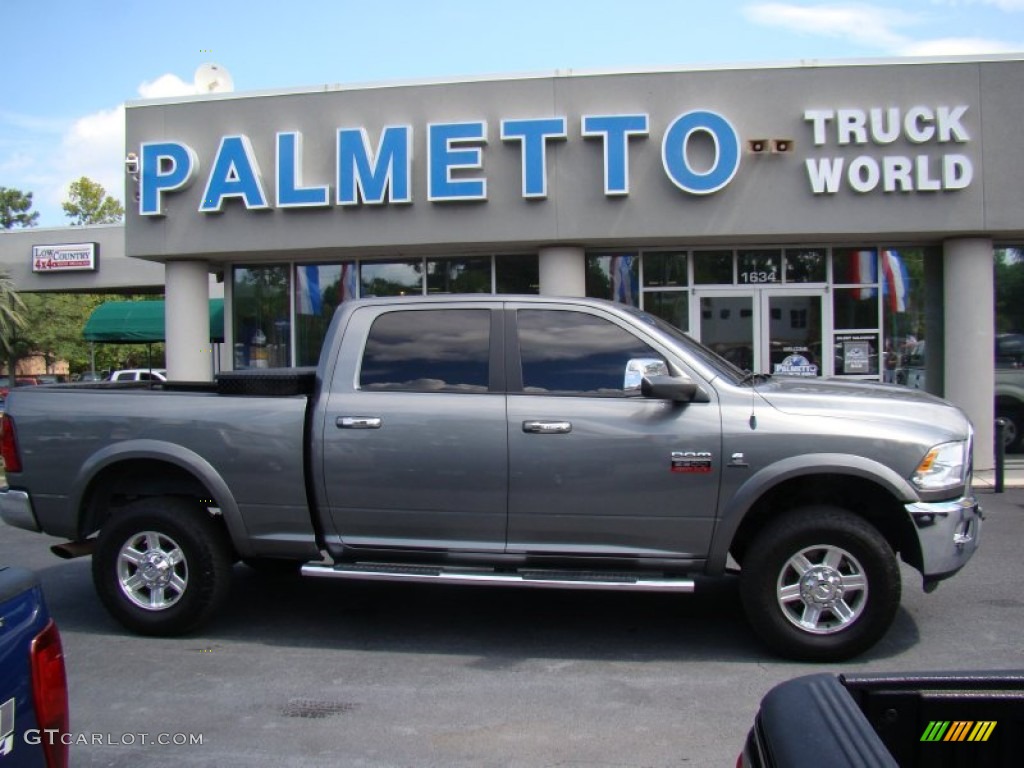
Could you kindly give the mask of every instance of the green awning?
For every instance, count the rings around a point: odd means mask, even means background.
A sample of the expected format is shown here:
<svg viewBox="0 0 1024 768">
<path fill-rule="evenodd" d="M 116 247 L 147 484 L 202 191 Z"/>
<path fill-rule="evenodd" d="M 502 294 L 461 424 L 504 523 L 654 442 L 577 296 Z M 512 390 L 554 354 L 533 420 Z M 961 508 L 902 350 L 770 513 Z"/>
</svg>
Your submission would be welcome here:
<svg viewBox="0 0 1024 768">
<path fill-rule="evenodd" d="M 85 325 L 83 335 L 87 341 L 118 343 L 144 343 L 165 341 L 164 300 L 159 300 L 145 301 L 115 301 L 104 303 L 94 310 Z M 224 299 L 210 299 L 210 342 L 222 342 L 224 337 Z"/>
</svg>

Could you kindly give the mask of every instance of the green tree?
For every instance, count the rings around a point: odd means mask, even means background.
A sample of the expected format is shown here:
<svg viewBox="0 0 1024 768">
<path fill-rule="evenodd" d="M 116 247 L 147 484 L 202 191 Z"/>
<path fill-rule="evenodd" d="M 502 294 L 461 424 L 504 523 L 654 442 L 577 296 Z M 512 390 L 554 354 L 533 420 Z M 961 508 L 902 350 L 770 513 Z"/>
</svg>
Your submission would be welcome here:
<svg viewBox="0 0 1024 768">
<path fill-rule="evenodd" d="M 102 185 L 84 176 L 69 186 L 68 200 L 61 204 L 66 214 L 71 220 L 72 225 L 105 224 L 121 222 L 124 215 L 124 209 L 120 201 L 108 195 Z"/>
<path fill-rule="evenodd" d="M 0 270 L 0 352 L 7 363 L 10 371 L 15 371 L 17 338 L 18 332 L 25 324 L 24 311 L 25 307 L 22 300 L 15 290 L 14 283 L 9 274 L 5 270 Z"/>
<path fill-rule="evenodd" d="M 28 212 L 32 205 L 32 192 L 27 193 L 12 188 L 0 187 L 0 229 L 8 230 L 16 226 L 21 227 L 31 227 L 36 225 L 39 217 L 39 212 Z"/>
<path fill-rule="evenodd" d="M 122 368 L 145 367 L 149 364 L 151 350 L 153 366 L 162 367 L 164 344 L 149 345 L 141 344 L 96 344 L 93 349 L 83 338 L 83 329 L 94 308 L 106 302 L 116 300 L 140 300 L 143 296 L 113 297 L 106 295 L 82 294 L 55 294 L 27 294 L 23 297 L 25 306 L 25 329 L 19 333 L 16 352 L 19 356 L 40 355 L 44 357 L 48 369 L 57 361 L 66 360 L 72 372 L 90 371 L 94 354 L 96 370 Z"/>
</svg>

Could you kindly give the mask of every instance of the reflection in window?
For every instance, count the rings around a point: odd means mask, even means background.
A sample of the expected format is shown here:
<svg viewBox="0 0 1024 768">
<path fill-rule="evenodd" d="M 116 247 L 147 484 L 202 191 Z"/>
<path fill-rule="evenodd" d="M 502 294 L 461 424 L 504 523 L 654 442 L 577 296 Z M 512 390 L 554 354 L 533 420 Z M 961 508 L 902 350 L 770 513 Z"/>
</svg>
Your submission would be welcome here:
<svg viewBox="0 0 1024 768">
<path fill-rule="evenodd" d="M 825 249 L 818 248 L 814 249 L 786 249 L 785 254 L 785 283 L 824 283 L 827 279 Z"/>
<path fill-rule="evenodd" d="M 291 365 L 290 344 L 290 267 L 285 265 L 254 267 L 234 267 L 232 282 L 232 325 L 234 337 L 234 369 L 254 368 L 285 367 Z"/>
<path fill-rule="evenodd" d="M 688 285 L 687 268 L 687 252 L 654 252 L 643 254 L 643 284 L 645 288 L 658 287 L 680 287 Z"/>
<path fill-rule="evenodd" d="M 680 291 L 646 291 L 644 295 L 644 310 L 662 319 L 683 331 L 687 331 L 689 327 L 689 293 Z"/>
<path fill-rule="evenodd" d="M 740 250 L 738 254 L 738 275 L 740 284 L 757 284 L 781 282 L 781 250 Z"/>
<path fill-rule="evenodd" d="M 833 292 L 833 327 L 837 329 L 874 329 L 878 327 L 878 305 L 877 290 L 870 288 L 836 288 Z"/>
<path fill-rule="evenodd" d="M 427 259 L 427 294 L 478 293 L 491 293 L 491 257 L 483 257 L 432 259 Z"/>
<path fill-rule="evenodd" d="M 635 307 L 639 306 L 638 286 L 639 282 L 639 257 L 635 252 L 610 255 L 588 256 L 586 260 L 586 293 L 588 297 L 608 299 Z"/>
<path fill-rule="evenodd" d="M 694 284 L 733 284 L 734 280 L 733 267 L 733 251 L 695 251 L 693 255 L 694 261 Z"/>
<path fill-rule="evenodd" d="M 296 366 L 312 366 L 318 363 L 321 349 L 327 330 L 336 308 L 343 302 L 357 297 L 356 267 L 354 263 L 297 265 L 295 275 Z"/>
<path fill-rule="evenodd" d="M 453 392 L 476 393 L 489 391 L 489 369 L 490 311 L 486 309 L 461 310 L 416 310 L 387 312 L 378 317 L 372 325 L 363 354 L 359 382 L 362 389 L 423 392 Z"/>
<path fill-rule="evenodd" d="M 364 262 L 360 264 L 360 279 L 361 297 L 384 296 L 423 295 L 423 265 L 420 259 L 383 262 Z"/>
<path fill-rule="evenodd" d="M 916 352 L 923 349 L 926 332 L 924 264 L 926 259 L 941 259 L 941 249 L 933 247 L 902 247 L 882 249 L 880 253 L 881 283 L 883 306 L 883 381 L 904 384 L 917 382 L 923 375 L 923 364 Z"/>
<path fill-rule="evenodd" d="M 537 253 L 530 254 L 502 255 L 495 256 L 495 280 L 496 292 L 500 294 L 523 294 L 534 295 L 539 294 L 539 257 Z"/>
<path fill-rule="evenodd" d="M 645 343 L 610 321 L 581 312 L 546 310 L 518 310 L 517 315 L 524 391 L 531 394 L 558 394 L 623 395 L 627 363 L 632 359 L 665 359 Z"/>
<path fill-rule="evenodd" d="M 875 249 L 835 248 L 833 252 L 833 283 L 837 285 L 856 285 L 877 284 L 878 280 L 877 259 L 877 253 Z"/>
</svg>

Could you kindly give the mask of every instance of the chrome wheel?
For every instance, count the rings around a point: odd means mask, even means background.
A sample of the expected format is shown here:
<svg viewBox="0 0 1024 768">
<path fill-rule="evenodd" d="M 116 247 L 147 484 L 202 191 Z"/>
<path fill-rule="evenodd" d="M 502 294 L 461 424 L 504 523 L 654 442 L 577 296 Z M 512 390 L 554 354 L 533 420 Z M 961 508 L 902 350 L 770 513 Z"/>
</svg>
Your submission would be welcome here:
<svg viewBox="0 0 1024 768">
<path fill-rule="evenodd" d="M 178 543 L 165 534 L 154 531 L 144 531 L 131 536 L 121 547 L 117 557 L 117 576 L 122 593 L 134 604 L 146 610 L 155 611 L 165 610 L 175 605 L 185 593 L 188 580 L 188 566 L 184 553 Z"/>
<path fill-rule="evenodd" d="M 788 559 L 779 574 L 776 590 L 778 602 L 787 620 L 799 629 L 813 634 L 826 635 L 840 631 L 852 624 L 865 611 L 868 595 L 868 581 L 861 563 L 849 552 L 839 546 L 809 546 Z"/>
</svg>

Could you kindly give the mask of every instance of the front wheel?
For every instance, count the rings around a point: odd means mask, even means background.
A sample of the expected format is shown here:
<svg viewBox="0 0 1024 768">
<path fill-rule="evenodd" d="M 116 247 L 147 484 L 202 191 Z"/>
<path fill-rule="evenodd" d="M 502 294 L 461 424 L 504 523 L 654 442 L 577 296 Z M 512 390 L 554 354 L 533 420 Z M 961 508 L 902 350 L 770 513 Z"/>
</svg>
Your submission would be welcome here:
<svg viewBox="0 0 1024 768">
<path fill-rule="evenodd" d="M 99 597 L 111 614 L 126 627 L 141 634 L 170 636 L 189 632 L 210 617 L 225 601 L 230 585 L 231 563 L 230 547 L 224 531 L 190 500 L 176 497 L 157 497 L 138 500 L 113 516 L 101 529 L 92 561 L 93 581 Z"/>
<path fill-rule="evenodd" d="M 770 647 L 782 656 L 809 661 L 837 661 L 850 658 L 868 649 L 882 637 L 892 623 L 900 601 L 901 584 L 898 566 L 892 549 L 876 528 L 860 517 L 837 507 L 817 506 L 795 510 L 765 528 L 748 547 L 740 578 L 741 597 L 751 626 Z"/>
</svg>

